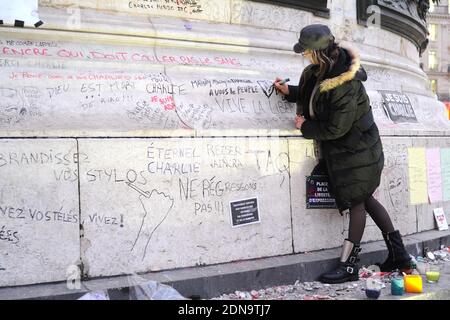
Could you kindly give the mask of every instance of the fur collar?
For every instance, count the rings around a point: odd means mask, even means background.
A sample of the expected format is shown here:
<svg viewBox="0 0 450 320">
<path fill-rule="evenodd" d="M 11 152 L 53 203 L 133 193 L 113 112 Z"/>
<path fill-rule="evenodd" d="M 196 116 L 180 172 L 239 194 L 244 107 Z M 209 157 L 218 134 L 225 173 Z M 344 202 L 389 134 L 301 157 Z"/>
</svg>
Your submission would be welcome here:
<svg viewBox="0 0 450 320">
<path fill-rule="evenodd" d="M 326 92 L 331 90 L 355 78 L 355 76 L 360 68 L 361 67 L 359 54 L 351 49 L 346 48 L 346 50 L 351 59 L 351 63 L 347 71 L 342 73 L 335 77 L 322 81 L 320 85 L 320 92 Z"/>
</svg>

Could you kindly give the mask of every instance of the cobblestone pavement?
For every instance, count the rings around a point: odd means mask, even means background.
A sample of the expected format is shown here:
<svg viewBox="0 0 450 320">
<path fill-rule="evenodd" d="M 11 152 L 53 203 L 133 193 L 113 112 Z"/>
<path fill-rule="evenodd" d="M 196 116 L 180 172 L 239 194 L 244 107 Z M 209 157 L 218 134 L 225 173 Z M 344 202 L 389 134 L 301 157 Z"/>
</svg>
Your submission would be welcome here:
<svg viewBox="0 0 450 320">
<path fill-rule="evenodd" d="M 270 287 L 261 290 L 237 291 L 210 299 L 213 300 L 356 300 L 369 299 L 366 293 L 367 284 L 371 281 L 375 280 L 381 287 L 379 299 L 384 300 L 411 299 L 438 300 L 450 300 L 450 247 L 442 247 L 441 250 L 426 253 L 426 257 L 413 257 L 413 262 L 416 266 L 412 274 L 420 274 L 422 279 L 422 293 L 406 293 L 400 296 L 395 296 L 391 294 L 391 280 L 395 277 L 399 277 L 403 276 L 396 272 L 388 273 L 378 272 L 374 266 L 362 266 L 360 269 L 360 280 L 341 284 L 324 284 L 316 281 L 302 283 L 298 281 L 293 284 Z M 440 275 L 438 283 L 428 283 L 425 275 L 427 267 L 433 266 L 438 268 Z"/>
</svg>

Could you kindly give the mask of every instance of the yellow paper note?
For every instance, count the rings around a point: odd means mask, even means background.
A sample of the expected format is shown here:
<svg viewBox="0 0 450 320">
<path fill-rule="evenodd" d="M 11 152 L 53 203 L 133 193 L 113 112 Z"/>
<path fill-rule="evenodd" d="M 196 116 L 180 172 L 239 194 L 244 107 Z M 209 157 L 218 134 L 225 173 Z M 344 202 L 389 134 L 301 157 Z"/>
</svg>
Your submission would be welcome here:
<svg viewBox="0 0 450 320">
<path fill-rule="evenodd" d="M 428 203 L 427 182 L 426 157 L 426 152 L 425 148 L 408 148 L 408 156 L 409 178 L 410 204 L 415 204 Z"/>
</svg>

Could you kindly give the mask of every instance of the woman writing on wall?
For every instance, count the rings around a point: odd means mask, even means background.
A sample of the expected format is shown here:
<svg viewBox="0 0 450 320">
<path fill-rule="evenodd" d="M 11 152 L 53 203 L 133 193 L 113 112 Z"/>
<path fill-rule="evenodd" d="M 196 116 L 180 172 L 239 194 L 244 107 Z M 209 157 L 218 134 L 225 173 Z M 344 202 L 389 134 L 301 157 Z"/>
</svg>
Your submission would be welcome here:
<svg viewBox="0 0 450 320">
<path fill-rule="evenodd" d="M 298 87 L 280 83 L 281 77 L 275 80 L 275 88 L 285 95 L 288 101 L 297 103 L 296 127 L 301 130 L 303 137 L 307 139 L 314 139 L 318 146 L 319 164 L 313 172 L 326 171 L 329 177 L 329 191 L 335 198 L 340 213 L 350 213 L 348 238 L 344 240 L 339 264 L 335 269 L 322 275 L 319 280 L 326 283 L 339 283 L 358 280 L 358 255 L 360 251 L 360 243 L 365 227 L 367 211 L 381 231 L 389 252 L 387 260 L 379 265 L 382 272 L 397 269 L 409 272 L 411 259 L 404 247 L 399 231 L 395 229 L 385 208 L 372 195 L 379 185 L 384 162 L 384 157 L 379 132 L 373 118 L 369 99 L 362 82 L 368 78 L 360 64 L 360 60 L 357 54 L 351 50 L 340 47 L 326 25 L 314 24 L 301 29 L 299 41 L 294 45 L 294 51 L 301 54 L 312 63 L 303 70 Z"/>
</svg>

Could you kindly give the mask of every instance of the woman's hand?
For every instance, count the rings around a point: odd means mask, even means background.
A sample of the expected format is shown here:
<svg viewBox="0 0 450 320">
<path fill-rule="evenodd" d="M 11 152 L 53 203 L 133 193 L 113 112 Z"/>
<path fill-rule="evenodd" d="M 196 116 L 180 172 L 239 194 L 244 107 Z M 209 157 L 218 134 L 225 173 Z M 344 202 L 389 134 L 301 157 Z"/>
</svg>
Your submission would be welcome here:
<svg viewBox="0 0 450 320">
<path fill-rule="evenodd" d="M 301 129 L 302 124 L 306 121 L 304 117 L 300 115 L 296 115 L 295 120 L 295 125 L 297 129 Z"/>
<path fill-rule="evenodd" d="M 275 88 L 283 94 L 285 95 L 289 95 L 289 88 L 287 84 L 279 84 L 279 82 L 283 80 L 282 78 L 278 77 L 275 78 L 274 84 Z"/>
</svg>

